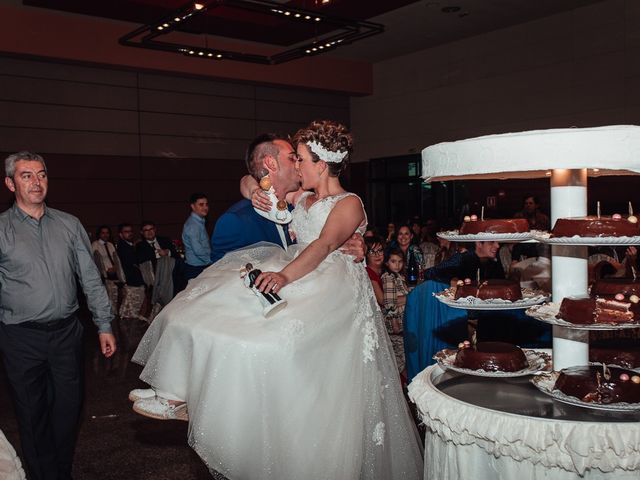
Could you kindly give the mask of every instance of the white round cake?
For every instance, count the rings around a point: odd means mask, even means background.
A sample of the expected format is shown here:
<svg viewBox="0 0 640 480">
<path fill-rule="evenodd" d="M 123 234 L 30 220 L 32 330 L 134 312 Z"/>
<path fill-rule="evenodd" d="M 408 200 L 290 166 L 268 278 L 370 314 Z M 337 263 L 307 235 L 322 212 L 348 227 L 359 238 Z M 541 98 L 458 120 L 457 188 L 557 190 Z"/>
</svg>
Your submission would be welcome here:
<svg viewBox="0 0 640 480">
<path fill-rule="evenodd" d="M 483 136 L 452 142 L 443 142 L 426 148 L 422 151 L 423 177 L 426 181 L 471 178 L 529 178 L 543 176 L 551 169 L 598 169 L 598 171 L 589 171 L 589 175 L 603 175 L 640 173 L 640 127 L 632 124 L 590 128 L 575 128 L 540 130 Z"/>
</svg>

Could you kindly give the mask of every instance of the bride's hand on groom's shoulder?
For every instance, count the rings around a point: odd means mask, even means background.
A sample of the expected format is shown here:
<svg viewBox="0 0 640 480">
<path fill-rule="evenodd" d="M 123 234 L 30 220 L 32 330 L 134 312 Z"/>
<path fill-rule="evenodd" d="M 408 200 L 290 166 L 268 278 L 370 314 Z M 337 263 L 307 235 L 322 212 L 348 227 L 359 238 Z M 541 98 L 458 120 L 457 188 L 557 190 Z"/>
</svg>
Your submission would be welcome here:
<svg viewBox="0 0 640 480">
<path fill-rule="evenodd" d="M 257 186 L 252 192 L 250 199 L 253 207 L 262 211 L 266 212 L 270 212 L 273 204 L 268 194 L 261 188 Z"/>
<path fill-rule="evenodd" d="M 278 293 L 280 289 L 284 287 L 288 282 L 287 278 L 283 274 L 275 272 L 262 272 L 257 278 L 255 282 L 255 286 L 259 291 L 267 293 Z"/>
</svg>

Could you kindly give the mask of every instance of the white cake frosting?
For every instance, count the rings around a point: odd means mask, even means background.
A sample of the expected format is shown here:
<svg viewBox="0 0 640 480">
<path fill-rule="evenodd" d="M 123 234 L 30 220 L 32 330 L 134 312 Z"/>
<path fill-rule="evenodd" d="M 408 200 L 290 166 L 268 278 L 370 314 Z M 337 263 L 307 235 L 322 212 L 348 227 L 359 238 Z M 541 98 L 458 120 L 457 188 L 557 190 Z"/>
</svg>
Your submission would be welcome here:
<svg viewBox="0 0 640 480">
<path fill-rule="evenodd" d="M 446 142 L 427 147 L 422 152 L 423 178 L 427 181 L 472 178 L 529 178 L 545 176 L 550 169 L 589 169 L 589 175 L 618 175 L 640 173 L 640 127 L 632 125 L 611 126 L 590 128 L 575 128 L 540 130 L 483 136 L 454 142 Z"/>
</svg>

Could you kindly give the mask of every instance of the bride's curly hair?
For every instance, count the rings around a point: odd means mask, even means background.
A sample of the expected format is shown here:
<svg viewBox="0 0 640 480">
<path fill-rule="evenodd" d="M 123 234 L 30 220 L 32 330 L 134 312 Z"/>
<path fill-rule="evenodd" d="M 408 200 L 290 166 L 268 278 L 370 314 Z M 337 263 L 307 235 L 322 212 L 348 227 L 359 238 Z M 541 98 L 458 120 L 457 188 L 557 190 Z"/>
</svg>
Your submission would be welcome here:
<svg viewBox="0 0 640 480">
<path fill-rule="evenodd" d="M 338 163 L 332 162 L 327 162 L 328 170 L 330 176 L 337 177 L 344 171 L 348 164 L 352 153 L 353 145 L 353 138 L 346 126 L 337 122 L 329 120 L 314 120 L 306 127 L 297 131 L 292 140 L 296 148 L 300 143 L 317 142 L 330 152 L 348 152 L 342 161 Z M 319 156 L 309 149 L 312 158 L 314 162 L 322 160 Z"/>
</svg>

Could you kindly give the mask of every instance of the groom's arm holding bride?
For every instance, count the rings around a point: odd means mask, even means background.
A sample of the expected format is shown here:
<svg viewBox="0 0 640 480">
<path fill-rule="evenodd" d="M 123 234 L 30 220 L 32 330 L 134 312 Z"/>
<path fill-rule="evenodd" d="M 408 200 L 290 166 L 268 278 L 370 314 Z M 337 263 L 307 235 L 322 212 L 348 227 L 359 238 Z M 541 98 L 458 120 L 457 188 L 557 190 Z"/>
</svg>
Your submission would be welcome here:
<svg viewBox="0 0 640 480">
<path fill-rule="evenodd" d="M 318 239 L 312 242 L 301 252 L 299 256 L 279 272 L 263 272 L 256 280 L 255 285 L 261 292 L 270 291 L 275 293 L 288 284 L 303 277 L 312 271 L 331 253 L 337 249 L 348 240 L 364 220 L 364 213 L 359 199 L 354 196 L 348 196 L 337 203 L 329 215 Z"/>
<path fill-rule="evenodd" d="M 261 210 L 265 212 L 269 212 L 273 206 L 270 198 L 251 175 L 245 175 L 240 182 L 240 191 L 243 197 L 251 201 L 254 208 Z M 352 232 L 352 235 L 347 238 L 339 247 L 340 251 L 346 254 L 354 257 L 356 263 L 362 262 L 365 257 L 365 243 L 362 235 Z M 300 189 L 293 192 L 289 192 L 286 196 L 287 202 L 294 205 L 299 197 L 305 190 Z"/>
</svg>

